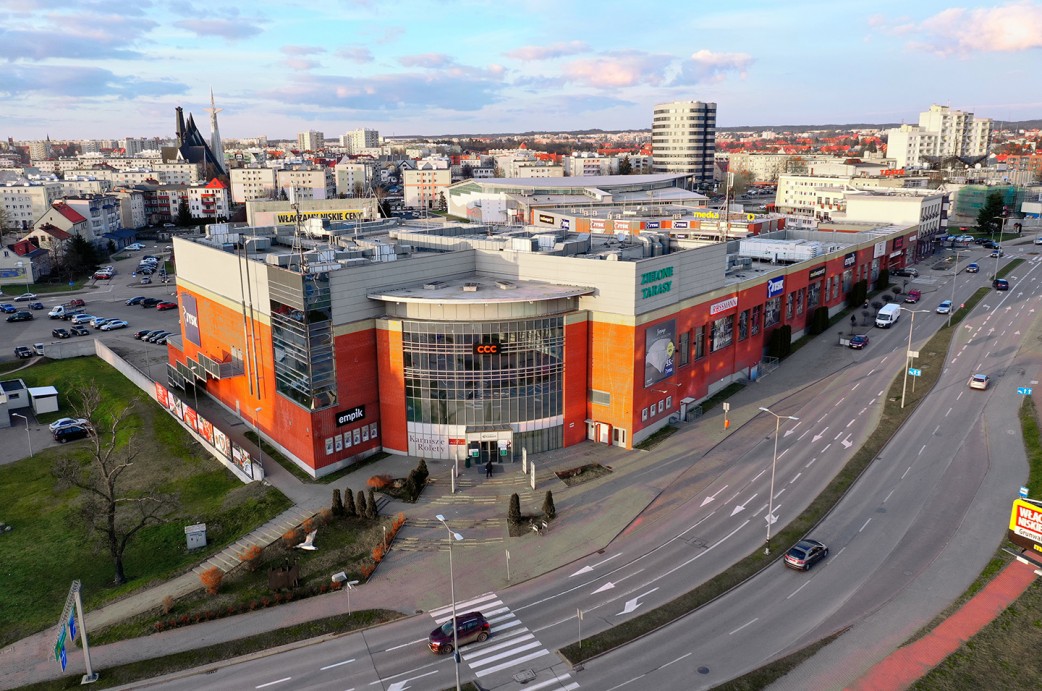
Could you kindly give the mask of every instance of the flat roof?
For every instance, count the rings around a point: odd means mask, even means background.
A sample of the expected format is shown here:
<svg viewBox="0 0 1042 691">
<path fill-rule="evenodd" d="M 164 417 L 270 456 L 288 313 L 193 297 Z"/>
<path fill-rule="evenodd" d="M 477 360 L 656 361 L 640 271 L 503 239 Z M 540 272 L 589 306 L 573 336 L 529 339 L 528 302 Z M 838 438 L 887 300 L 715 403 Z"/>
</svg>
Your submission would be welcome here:
<svg viewBox="0 0 1042 691">
<path fill-rule="evenodd" d="M 510 178 L 473 178 L 456 184 L 476 183 L 484 185 L 519 187 L 564 188 L 592 188 L 611 189 L 619 187 L 628 187 L 673 181 L 678 179 L 691 177 L 687 174 L 664 173 L 664 174 L 588 176 Z"/>
<path fill-rule="evenodd" d="M 594 288 L 511 279 L 507 280 L 475 274 L 469 277 L 458 279 L 435 280 L 396 290 L 368 293 L 367 298 L 389 302 L 438 303 L 502 303 L 543 301 L 581 296 L 594 293 Z"/>
<path fill-rule="evenodd" d="M 34 387 L 28 388 L 28 392 L 31 397 L 38 397 L 57 396 L 58 392 L 56 388 L 52 386 L 45 386 L 41 387 Z"/>
</svg>

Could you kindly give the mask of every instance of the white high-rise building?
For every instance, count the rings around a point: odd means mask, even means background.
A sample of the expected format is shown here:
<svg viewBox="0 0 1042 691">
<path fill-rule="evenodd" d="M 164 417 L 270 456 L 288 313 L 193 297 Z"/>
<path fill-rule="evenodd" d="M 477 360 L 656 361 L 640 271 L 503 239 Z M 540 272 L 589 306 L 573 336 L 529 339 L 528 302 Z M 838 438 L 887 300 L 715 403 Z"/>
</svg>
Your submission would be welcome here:
<svg viewBox="0 0 1042 691">
<path fill-rule="evenodd" d="M 652 125 L 653 169 L 655 173 L 680 173 L 691 174 L 694 184 L 708 184 L 713 181 L 715 148 L 716 103 L 706 103 L 698 101 L 676 101 L 655 105 Z"/>
<path fill-rule="evenodd" d="M 379 132 L 374 129 L 364 128 L 351 131 L 341 136 L 340 143 L 345 149 L 347 153 L 355 154 L 360 153 L 366 149 L 375 148 L 379 146 Z"/>
<path fill-rule="evenodd" d="M 301 151 L 308 151 L 313 152 L 318 151 L 324 148 L 324 133 L 320 131 L 306 131 L 298 134 L 298 149 Z"/>
<path fill-rule="evenodd" d="M 933 159 L 942 159 L 952 157 L 978 157 L 988 154 L 992 125 L 992 120 L 988 118 L 975 118 L 973 114 L 934 104 L 928 111 L 920 113 L 918 126 L 906 125 L 888 130 L 887 156 L 894 159 L 898 168 L 923 167 Z"/>
</svg>

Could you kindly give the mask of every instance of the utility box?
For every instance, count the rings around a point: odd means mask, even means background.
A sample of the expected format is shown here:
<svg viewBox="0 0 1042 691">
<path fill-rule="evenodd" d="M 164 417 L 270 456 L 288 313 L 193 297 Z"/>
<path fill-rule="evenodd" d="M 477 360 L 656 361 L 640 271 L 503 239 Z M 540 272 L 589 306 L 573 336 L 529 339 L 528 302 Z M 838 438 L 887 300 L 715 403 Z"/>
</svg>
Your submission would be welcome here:
<svg viewBox="0 0 1042 691">
<path fill-rule="evenodd" d="M 206 547 L 207 543 L 206 536 L 206 524 L 197 524 L 184 527 L 187 543 L 187 547 L 189 551 Z"/>
</svg>

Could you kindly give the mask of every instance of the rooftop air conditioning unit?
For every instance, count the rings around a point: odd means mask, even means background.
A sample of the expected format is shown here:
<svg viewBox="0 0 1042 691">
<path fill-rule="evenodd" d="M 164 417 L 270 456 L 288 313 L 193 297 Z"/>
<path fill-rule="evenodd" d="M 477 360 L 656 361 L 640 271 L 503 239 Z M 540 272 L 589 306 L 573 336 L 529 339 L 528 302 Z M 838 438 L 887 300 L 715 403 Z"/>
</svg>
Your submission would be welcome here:
<svg viewBox="0 0 1042 691">
<path fill-rule="evenodd" d="M 475 282 L 466 282 L 463 286 L 463 292 L 477 292 L 479 288 L 479 284 Z"/>
</svg>

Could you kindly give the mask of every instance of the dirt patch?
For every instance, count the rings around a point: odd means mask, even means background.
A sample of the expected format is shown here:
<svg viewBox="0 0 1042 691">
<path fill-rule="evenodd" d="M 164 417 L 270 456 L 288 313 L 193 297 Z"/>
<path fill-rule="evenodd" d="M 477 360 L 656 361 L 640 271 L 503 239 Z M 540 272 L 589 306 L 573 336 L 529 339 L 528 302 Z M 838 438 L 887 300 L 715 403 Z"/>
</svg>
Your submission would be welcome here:
<svg viewBox="0 0 1042 691">
<path fill-rule="evenodd" d="M 594 480 L 611 473 L 612 469 L 608 467 L 597 464 L 588 464 L 579 467 L 556 472 L 557 477 L 570 487 Z"/>
</svg>

